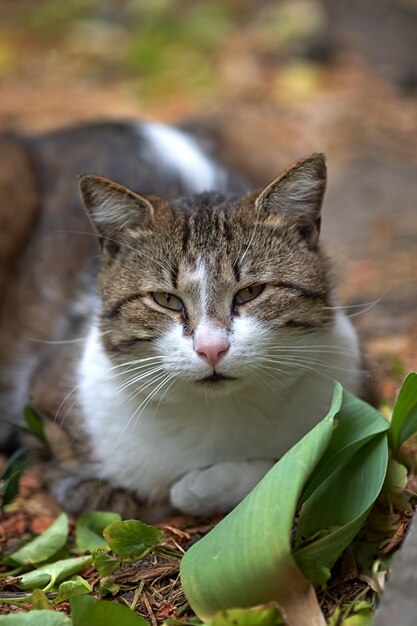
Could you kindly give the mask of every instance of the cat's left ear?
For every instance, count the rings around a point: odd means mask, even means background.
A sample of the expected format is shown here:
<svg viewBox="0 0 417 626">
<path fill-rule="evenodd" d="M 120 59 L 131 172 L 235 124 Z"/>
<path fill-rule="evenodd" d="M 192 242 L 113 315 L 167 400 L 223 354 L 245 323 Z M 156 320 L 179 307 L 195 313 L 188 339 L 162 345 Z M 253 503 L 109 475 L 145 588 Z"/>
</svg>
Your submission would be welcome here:
<svg viewBox="0 0 417 626">
<path fill-rule="evenodd" d="M 265 188 L 256 199 L 256 206 L 260 213 L 260 217 L 279 223 L 283 220 L 295 225 L 303 238 L 311 245 L 316 245 L 319 236 L 321 219 L 321 207 L 326 187 L 327 175 L 325 156 L 321 153 L 314 153 L 298 161 Z"/>
<path fill-rule="evenodd" d="M 102 176 L 90 174 L 80 176 L 79 182 L 80 189 L 84 204 L 91 221 L 103 243 L 117 240 L 122 232 L 126 229 L 138 226 L 146 228 L 151 223 L 154 213 L 154 208 L 150 201 L 118 183 Z"/>
</svg>

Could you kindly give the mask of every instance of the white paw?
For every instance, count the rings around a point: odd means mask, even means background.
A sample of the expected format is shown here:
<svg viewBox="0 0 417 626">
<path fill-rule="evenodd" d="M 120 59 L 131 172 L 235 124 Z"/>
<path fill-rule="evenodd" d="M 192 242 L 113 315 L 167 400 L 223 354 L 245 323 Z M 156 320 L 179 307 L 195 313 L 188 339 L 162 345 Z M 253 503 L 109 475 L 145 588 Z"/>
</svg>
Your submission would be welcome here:
<svg viewBox="0 0 417 626">
<path fill-rule="evenodd" d="M 177 509 L 185 513 L 199 516 L 211 514 L 217 512 L 228 512 L 236 506 L 254 487 L 274 464 L 274 461 L 245 461 L 241 462 L 230 462 L 218 464 L 203 470 L 193 470 L 187 473 L 170 488 L 170 503 Z"/>
</svg>

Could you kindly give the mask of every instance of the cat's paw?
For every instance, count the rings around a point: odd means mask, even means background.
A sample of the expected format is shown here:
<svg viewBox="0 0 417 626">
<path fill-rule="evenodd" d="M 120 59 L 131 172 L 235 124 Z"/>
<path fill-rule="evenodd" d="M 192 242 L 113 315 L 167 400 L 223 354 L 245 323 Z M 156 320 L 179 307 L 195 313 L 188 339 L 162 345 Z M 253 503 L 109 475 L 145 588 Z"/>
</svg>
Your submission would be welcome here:
<svg viewBox="0 0 417 626">
<path fill-rule="evenodd" d="M 170 495 L 171 504 L 177 509 L 185 513 L 198 516 L 221 512 L 227 513 L 239 503 L 263 477 L 274 464 L 274 461 L 259 461 L 229 462 L 221 463 L 202 470 L 192 470 L 171 486 Z"/>
</svg>

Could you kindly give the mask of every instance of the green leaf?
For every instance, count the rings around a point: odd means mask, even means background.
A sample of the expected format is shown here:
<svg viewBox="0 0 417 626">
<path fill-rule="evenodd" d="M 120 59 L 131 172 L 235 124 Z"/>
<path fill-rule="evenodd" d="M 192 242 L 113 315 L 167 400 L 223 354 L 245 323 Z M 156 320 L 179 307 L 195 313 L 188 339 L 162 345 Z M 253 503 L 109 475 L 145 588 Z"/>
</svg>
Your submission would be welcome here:
<svg viewBox="0 0 417 626">
<path fill-rule="evenodd" d="M 388 459 L 387 435 L 379 434 L 369 441 L 353 455 L 354 456 L 318 488 L 304 505 L 301 511 L 297 533 L 306 537 L 311 536 L 315 531 L 329 528 L 331 532 L 294 552 L 294 558 L 306 577 L 315 584 L 323 584 L 322 572 L 324 568 L 331 568 L 342 552 L 358 533 L 381 490 L 384 481 Z"/>
<path fill-rule="evenodd" d="M 91 563 L 91 556 L 82 556 L 58 561 L 42 566 L 37 569 L 22 575 L 17 586 L 23 589 L 43 588 L 44 591 L 49 591 L 56 583 L 77 573 Z"/>
<path fill-rule="evenodd" d="M 387 432 L 390 427 L 389 422 L 373 407 L 343 389 L 343 402 L 335 420 L 335 424 L 330 443 L 326 452 L 312 474 L 303 491 L 301 502 L 305 502 L 316 489 L 320 488 L 323 483 L 330 480 L 333 473 L 337 473 L 340 469 L 341 465 L 347 462 L 355 453 L 359 449 L 378 434 Z"/>
<path fill-rule="evenodd" d="M 337 383 L 328 415 L 300 441 L 286 453 L 247 497 L 207 535 L 187 551 L 181 562 L 181 580 L 186 597 L 196 614 L 204 621 L 212 619 L 218 611 L 236 607 L 250 607 L 275 601 L 286 617 L 289 624 L 323 624 L 324 620 L 312 616 L 303 603 L 310 594 L 310 588 L 297 566 L 291 553 L 290 541 L 294 516 L 302 488 L 328 446 L 332 433 L 333 419 L 341 407 L 342 399 L 342 387 Z M 292 622 L 287 618 L 292 612 Z"/>
<path fill-rule="evenodd" d="M 72 626 L 71 620 L 68 616 L 61 612 L 46 610 L 34 610 L 26 613 L 22 612 L 6 615 L 0 615 L 0 626 L 56 626 Z"/>
<path fill-rule="evenodd" d="M 8 460 L 0 476 L 0 480 L 2 484 L 0 490 L 0 494 L 2 494 L 1 508 L 12 502 L 18 494 L 20 477 L 22 472 L 27 466 L 29 461 L 27 451 L 25 448 L 20 448 L 13 453 Z"/>
<path fill-rule="evenodd" d="M 68 536 L 68 516 L 63 512 L 45 532 L 12 554 L 11 558 L 18 563 L 22 565 L 31 564 L 36 564 L 45 561 L 50 558 L 60 550 L 66 543 Z"/>
<path fill-rule="evenodd" d="M 417 432 L 417 373 L 410 373 L 405 379 L 401 388 L 394 407 L 391 423 L 390 432 L 391 445 L 395 454 L 397 453 L 401 445 L 412 435 Z"/>
<path fill-rule="evenodd" d="M 125 606 L 119 605 L 112 602 L 101 600 L 97 601 L 88 596 L 77 596 L 70 600 L 73 626 L 116 626 L 145 626 L 149 626 L 147 621 Z"/>
<path fill-rule="evenodd" d="M 35 589 L 31 596 L 31 601 L 33 609 L 40 610 L 54 610 L 46 595 L 45 592 L 40 589 Z"/>
<path fill-rule="evenodd" d="M 99 592 L 100 596 L 104 596 L 108 594 L 115 595 L 120 591 L 120 585 L 117 584 L 113 576 L 106 577 L 102 577 L 100 580 Z"/>
<path fill-rule="evenodd" d="M 121 561 L 111 556 L 105 551 L 101 549 L 96 549 L 93 553 L 93 557 L 92 564 L 97 570 L 100 576 L 107 576 L 114 573 L 121 565 Z"/>
<path fill-rule="evenodd" d="M 44 443 L 48 442 L 44 434 L 44 424 L 42 420 L 36 413 L 28 403 L 24 408 L 24 415 L 26 422 L 28 426 L 28 432 Z"/>
<path fill-rule="evenodd" d="M 164 535 L 159 529 L 136 520 L 126 520 L 128 521 L 115 522 L 106 527 L 103 533 L 104 538 L 111 549 L 120 556 L 124 557 L 135 556 L 139 557 L 150 548 L 160 543 Z"/>
<path fill-rule="evenodd" d="M 58 591 L 58 596 L 53 600 L 54 604 L 58 604 L 63 601 L 75 596 L 86 594 L 92 592 L 92 588 L 89 582 L 80 576 L 77 576 L 72 579 L 67 581 L 62 582 L 59 586 Z"/>
<path fill-rule="evenodd" d="M 103 532 L 106 527 L 112 523 L 121 521 L 121 517 L 118 513 L 95 511 L 93 512 L 81 514 L 77 521 L 76 530 L 76 547 L 81 552 L 91 552 L 97 548 L 107 548 L 107 544 L 103 537 Z"/>
<path fill-rule="evenodd" d="M 240 609 L 230 609 L 216 614 L 209 626 L 283 626 L 284 623 L 278 611 L 275 607 L 270 607 L 268 608 Z"/>
</svg>

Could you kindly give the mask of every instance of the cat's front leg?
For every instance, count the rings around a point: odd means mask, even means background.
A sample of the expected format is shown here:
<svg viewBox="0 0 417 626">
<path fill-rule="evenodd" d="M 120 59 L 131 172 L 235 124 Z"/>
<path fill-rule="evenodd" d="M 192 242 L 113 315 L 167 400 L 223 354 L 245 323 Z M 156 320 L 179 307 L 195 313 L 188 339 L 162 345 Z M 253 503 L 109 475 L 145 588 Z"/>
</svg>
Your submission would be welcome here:
<svg viewBox="0 0 417 626">
<path fill-rule="evenodd" d="M 77 516 L 83 513 L 98 510 L 118 512 L 125 519 L 137 519 L 149 523 L 157 521 L 173 512 L 169 504 L 165 503 L 152 504 L 139 501 L 132 493 L 124 489 L 113 486 L 106 481 L 102 480 L 76 472 L 58 463 L 50 462 L 43 466 L 43 479 L 51 493 L 62 508 L 72 515 Z"/>
<path fill-rule="evenodd" d="M 207 515 L 217 512 L 228 512 L 236 506 L 253 488 L 263 477 L 276 461 L 262 460 L 252 460 L 254 461 L 230 462 L 225 462 L 200 470 L 192 470 L 171 486 L 170 495 L 171 504 L 177 509 L 185 513 L 196 515 Z"/>
</svg>

